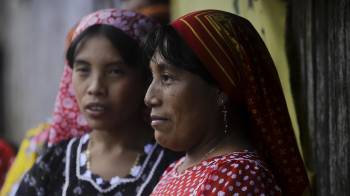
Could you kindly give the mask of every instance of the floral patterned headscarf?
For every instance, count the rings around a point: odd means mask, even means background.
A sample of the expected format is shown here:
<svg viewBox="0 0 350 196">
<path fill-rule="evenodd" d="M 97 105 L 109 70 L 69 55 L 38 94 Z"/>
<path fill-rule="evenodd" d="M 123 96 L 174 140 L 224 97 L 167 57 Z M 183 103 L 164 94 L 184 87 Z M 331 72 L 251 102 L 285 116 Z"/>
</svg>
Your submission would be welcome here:
<svg viewBox="0 0 350 196">
<path fill-rule="evenodd" d="M 270 55 L 265 45 L 256 31 L 249 21 L 243 18 L 227 12 L 215 10 L 204 10 L 191 13 L 176 20 L 171 24 L 178 33 L 195 53 L 222 89 L 230 98 L 232 102 L 243 105 L 249 113 L 250 117 L 249 122 L 252 127 L 251 134 L 258 148 L 268 163 L 282 189 L 283 195 L 301 195 L 309 186 L 308 180 L 302 159 L 299 152 L 284 97 L 277 71 Z"/>
<path fill-rule="evenodd" d="M 53 116 L 48 129 L 49 138 L 48 143 L 51 144 L 59 143 L 58 142 L 75 136 L 79 136 L 91 130 L 90 129 L 85 119 L 79 110 L 79 107 L 73 90 L 72 81 L 72 70 L 66 63 L 61 81 L 58 94 L 56 98 L 55 106 Z M 150 30 L 157 26 L 157 23 L 148 17 L 128 10 L 112 9 L 103 9 L 105 10 L 100 10 L 85 16 L 67 36 L 67 46 L 81 33 L 89 27 L 98 24 L 110 25 L 121 30 L 138 42 L 142 40 Z"/>
</svg>

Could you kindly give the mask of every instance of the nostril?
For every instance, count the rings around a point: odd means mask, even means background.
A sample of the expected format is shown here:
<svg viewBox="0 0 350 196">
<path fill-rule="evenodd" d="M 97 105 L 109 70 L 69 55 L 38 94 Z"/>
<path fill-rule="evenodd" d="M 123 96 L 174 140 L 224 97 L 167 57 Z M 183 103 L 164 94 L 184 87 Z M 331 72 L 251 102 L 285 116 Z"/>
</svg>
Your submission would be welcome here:
<svg viewBox="0 0 350 196">
<path fill-rule="evenodd" d="M 147 107 L 151 107 L 150 99 L 149 96 L 146 95 L 144 99 L 144 102 Z"/>
<path fill-rule="evenodd" d="M 100 79 L 102 78 L 98 78 L 93 81 L 92 80 L 87 90 L 87 93 L 90 95 L 100 96 L 108 94 L 107 93 L 107 89 L 108 87 L 103 83 L 105 82 Z"/>
<path fill-rule="evenodd" d="M 104 88 L 98 87 L 100 88 L 92 88 L 87 91 L 88 94 L 90 95 L 101 96 L 106 94 L 106 90 L 102 89 Z"/>
<path fill-rule="evenodd" d="M 160 101 L 157 97 L 153 96 L 151 97 L 149 97 L 145 99 L 145 102 L 146 106 L 152 108 L 150 107 L 155 107 L 160 105 L 161 102 Z"/>
</svg>

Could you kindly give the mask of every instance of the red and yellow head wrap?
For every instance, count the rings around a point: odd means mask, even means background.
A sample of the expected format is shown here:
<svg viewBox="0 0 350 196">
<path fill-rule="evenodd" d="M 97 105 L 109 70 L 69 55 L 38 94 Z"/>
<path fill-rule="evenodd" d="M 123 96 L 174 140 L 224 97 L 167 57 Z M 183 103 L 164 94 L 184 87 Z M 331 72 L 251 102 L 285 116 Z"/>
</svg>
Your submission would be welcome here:
<svg viewBox="0 0 350 196">
<path fill-rule="evenodd" d="M 309 185 L 308 180 L 302 159 L 299 153 L 297 145 L 283 93 L 277 72 L 268 50 L 258 34 L 250 22 L 243 18 L 227 12 L 214 10 L 205 10 L 191 13 L 176 20 L 171 24 L 179 34 L 192 49 L 203 64 L 218 83 L 221 89 L 226 92 L 232 101 L 244 105 L 250 116 L 250 123 L 252 127 L 251 133 L 261 153 L 269 164 L 282 189 L 284 195 L 300 195 L 306 190 Z"/>
</svg>

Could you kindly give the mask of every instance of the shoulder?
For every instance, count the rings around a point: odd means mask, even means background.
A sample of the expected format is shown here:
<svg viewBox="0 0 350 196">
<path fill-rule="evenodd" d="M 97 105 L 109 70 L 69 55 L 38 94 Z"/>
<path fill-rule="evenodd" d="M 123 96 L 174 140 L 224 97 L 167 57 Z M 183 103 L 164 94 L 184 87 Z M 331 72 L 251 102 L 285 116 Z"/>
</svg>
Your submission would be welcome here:
<svg viewBox="0 0 350 196">
<path fill-rule="evenodd" d="M 219 193 L 240 194 L 259 194 L 278 195 L 280 194 L 280 190 L 273 175 L 267 167 L 265 163 L 259 157 L 256 153 L 244 152 L 239 152 L 226 155 L 215 158 L 208 164 L 211 164 L 208 177 L 201 189 L 204 192 L 216 190 L 219 196 Z"/>
<path fill-rule="evenodd" d="M 65 164 L 66 160 L 66 152 L 78 144 L 79 140 L 79 138 L 72 138 L 74 139 L 65 140 L 57 144 L 47 147 L 43 153 L 36 159 L 35 163 L 32 168 L 28 171 L 28 173 L 33 174 L 37 174 L 42 175 L 51 170 L 52 169 L 53 170 L 56 168 L 63 167 Z"/>
<path fill-rule="evenodd" d="M 254 177 L 255 176 L 259 177 L 259 174 L 263 174 L 268 175 L 265 173 L 271 173 L 268 168 L 264 162 L 256 153 L 252 152 L 237 152 L 239 153 L 234 153 L 222 156 L 215 159 L 214 160 L 216 164 L 215 163 L 216 166 L 213 171 L 231 176 L 235 176 L 239 175 L 240 176 L 244 174 Z M 232 174 L 236 174 L 237 175 L 232 175 Z"/>
<path fill-rule="evenodd" d="M 58 187 L 62 183 L 64 178 L 63 173 L 65 166 L 66 160 L 65 160 L 67 148 L 77 140 L 75 139 L 63 141 L 55 145 L 46 148 L 42 155 L 38 158 L 33 166 L 23 177 L 19 185 L 17 190 L 16 195 L 43 195 L 47 194 L 52 184 L 57 184 Z"/>
<path fill-rule="evenodd" d="M 63 168 L 66 162 L 66 152 L 78 145 L 79 141 L 79 138 L 75 138 L 71 139 L 62 141 L 61 142 L 51 146 L 47 147 L 43 153 L 36 159 L 35 163 L 31 169 L 27 172 L 26 176 L 32 176 L 37 177 L 44 176 L 46 175 L 51 176 L 53 171 L 58 171 L 59 168 Z"/>
<path fill-rule="evenodd" d="M 74 144 L 77 143 L 78 139 L 76 138 L 72 138 L 74 139 L 65 140 L 57 144 L 55 144 L 46 148 L 42 155 L 37 158 L 36 163 L 37 164 L 41 162 L 56 162 L 56 160 L 62 160 L 65 156 L 67 148 L 71 147 L 73 143 Z"/>
</svg>

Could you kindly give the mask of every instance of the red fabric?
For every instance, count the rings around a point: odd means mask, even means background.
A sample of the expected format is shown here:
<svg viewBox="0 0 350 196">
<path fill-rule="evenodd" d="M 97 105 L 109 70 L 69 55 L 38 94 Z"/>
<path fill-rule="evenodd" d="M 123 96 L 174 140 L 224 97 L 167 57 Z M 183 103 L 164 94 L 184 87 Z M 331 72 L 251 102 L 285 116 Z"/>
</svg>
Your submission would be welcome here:
<svg viewBox="0 0 350 196">
<path fill-rule="evenodd" d="M 265 45 L 252 25 L 245 19 L 230 13 L 216 10 L 205 10 L 188 14 L 176 20 L 171 24 L 185 41 L 193 50 L 202 62 L 217 81 L 224 92 L 228 94 L 233 103 L 240 104 L 246 108 L 250 116 L 251 134 L 259 151 L 267 161 L 281 188 L 284 195 L 301 195 L 309 185 L 308 180 L 302 159 L 299 153 L 297 145 L 283 93 L 275 66 Z"/>
<path fill-rule="evenodd" d="M 202 162 L 180 173 L 177 172 L 177 168 L 182 163 L 184 159 L 170 165 L 163 175 L 160 181 L 152 192 L 151 196 L 178 195 L 186 196 L 189 195 L 213 195 L 217 196 L 230 195 L 238 196 L 239 195 L 281 195 L 281 191 L 276 183 L 272 173 L 268 170 L 264 164 L 255 153 L 247 152 L 236 152 L 231 154 L 215 157 Z"/>
<path fill-rule="evenodd" d="M 15 153 L 10 145 L 5 142 L 4 140 L 0 139 L 0 188 L 1 188 L 4 182 L 7 172 L 11 165 L 15 156 Z"/>
<path fill-rule="evenodd" d="M 80 113 L 72 85 L 72 69 L 67 65 L 65 65 L 63 75 L 61 79 L 58 95 L 57 94 L 53 116 L 48 130 L 49 132 L 49 144 L 53 144 L 72 137 L 82 135 L 90 130 L 82 114 Z M 68 33 L 66 44 L 68 47 L 73 39 L 89 27 L 96 24 L 104 24 L 113 26 L 123 31 L 132 38 L 140 42 L 150 30 L 157 26 L 158 24 L 150 18 L 140 14 L 131 11 L 115 9 L 104 9 L 90 14 L 84 17 L 72 31 Z"/>
</svg>

